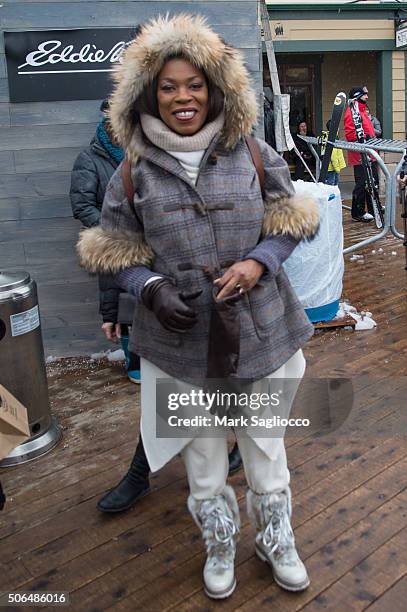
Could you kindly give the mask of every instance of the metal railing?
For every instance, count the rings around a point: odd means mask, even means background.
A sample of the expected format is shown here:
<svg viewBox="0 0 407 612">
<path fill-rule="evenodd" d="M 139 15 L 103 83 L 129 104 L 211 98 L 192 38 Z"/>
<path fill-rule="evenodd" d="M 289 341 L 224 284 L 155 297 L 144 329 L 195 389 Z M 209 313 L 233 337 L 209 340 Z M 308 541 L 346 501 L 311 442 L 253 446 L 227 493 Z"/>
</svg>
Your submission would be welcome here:
<svg viewBox="0 0 407 612">
<path fill-rule="evenodd" d="M 407 153 L 407 141 L 374 138 L 363 144 L 361 143 L 338 140 L 332 143 L 335 148 L 351 151 L 369 154 L 373 156 L 378 163 L 385 177 L 385 215 L 383 228 L 379 233 L 351 246 L 344 249 L 343 253 L 347 254 L 362 248 L 379 240 L 385 236 L 389 231 L 397 238 L 404 240 L 404 236 L 396 229 L 397 187 L 397 178 L 403 165 L 404 157 Z M 311 152 L 316 159 L 316 169 L 317 179 L 319 178 L 320 158 L 314 147 L 316 145 L 325 145 L 328 141 L 321 138 L 314 137 L 300 136 L 300 138 L 306 142 Z M 392 175 L 383 160 L 380 156 L 379 152 L 399 153 L 401 158 L 394 171 Z M 343 207 L 350 209 L 348 206 Z"/>
</svg>

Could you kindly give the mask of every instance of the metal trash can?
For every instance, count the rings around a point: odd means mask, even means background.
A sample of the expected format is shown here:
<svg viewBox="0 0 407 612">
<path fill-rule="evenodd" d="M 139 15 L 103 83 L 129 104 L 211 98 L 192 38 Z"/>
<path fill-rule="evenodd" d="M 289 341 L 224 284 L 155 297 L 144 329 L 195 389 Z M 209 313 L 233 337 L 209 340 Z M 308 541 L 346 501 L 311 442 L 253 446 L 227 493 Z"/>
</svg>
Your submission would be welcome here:
<svg viewBox="0 0 407 612">
<path fill-rule="evenodd" d="M 22 403 L 27 409 L 31 435 L 30 439 L 17 447 L 0 463 L 1 468 L 24 463 L 48 452 L 57 444 L 62 434 L 55 420 L 51 416 L 39 314 L 36 284 L 25 271 L 15 272 L 0 271 L 0 383 Z"/>
</svg>

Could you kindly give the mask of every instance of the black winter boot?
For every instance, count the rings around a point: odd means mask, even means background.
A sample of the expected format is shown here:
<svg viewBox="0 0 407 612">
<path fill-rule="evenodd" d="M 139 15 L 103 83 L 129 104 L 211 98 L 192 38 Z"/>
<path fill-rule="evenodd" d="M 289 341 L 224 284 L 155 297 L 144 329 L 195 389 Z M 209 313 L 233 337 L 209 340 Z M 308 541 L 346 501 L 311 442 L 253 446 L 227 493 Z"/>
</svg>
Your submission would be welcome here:
<svg viewBox="0 0 407 612">
<path fill-rule="evenodd" d="M 101 512 L 110 513 L 121 512 L 128 509 L 137 501 L 149 493 L 150 490 L 149 479 L 150 468 L 145 453 L 141 435 L 136 450 L 136 451 L 128 471 L 124 478 L 118 484 L 118 485 L 102 497 L 98 502 L 97 507 Z"/>
<path fill-rule="evenodd" d="M 242 461 L 237 442 L 229 454 L 228 460 L 229 458 L 229 475 L 233 474 L 234 473 L 240 469 L 242 465 Z"/>
</svg>

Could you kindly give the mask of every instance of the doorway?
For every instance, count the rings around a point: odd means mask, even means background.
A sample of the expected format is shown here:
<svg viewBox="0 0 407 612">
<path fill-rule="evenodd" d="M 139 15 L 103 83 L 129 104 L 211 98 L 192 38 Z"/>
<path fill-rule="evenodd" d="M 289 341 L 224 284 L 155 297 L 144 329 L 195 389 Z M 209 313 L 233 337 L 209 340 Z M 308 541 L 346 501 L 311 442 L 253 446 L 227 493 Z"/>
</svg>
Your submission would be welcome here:
<svg viewBox="0 0 407 612">
<path fill-rule="evenodd" d="M 284 54 L 278 53 L 276 56 L 281 92 L 290 94 L 291 98 L 290 109 L 290 131 L 295 134 L 299 121 L 306 120 L 309 131 L 317 135 L 322 129 L 322 99 L 321 66 L 324 56 L 317 54 L 301 55 L 293 54 Z M 271 87 L 271 82 L 266 55 L 263 62 L 263 81 L 265 87 Z"/>
</svg>

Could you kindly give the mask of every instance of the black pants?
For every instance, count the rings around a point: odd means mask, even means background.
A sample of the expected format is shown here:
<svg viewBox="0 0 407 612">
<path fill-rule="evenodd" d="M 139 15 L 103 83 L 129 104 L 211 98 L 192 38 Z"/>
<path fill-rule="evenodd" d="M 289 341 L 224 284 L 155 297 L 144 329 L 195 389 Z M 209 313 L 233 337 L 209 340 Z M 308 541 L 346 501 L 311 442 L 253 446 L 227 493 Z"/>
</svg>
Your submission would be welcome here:
<svg viewBox="0 0 407 612">
<path fill-rule="evenodd" d="M 141 480 L 148 478 L 150 472 L 150 468 L 145 452 L 142 437 L 140 432 L 139 438 L 135 453 L 128 473 L 128 477 L 136 484 Z"/>
<path fill-rule="evenodd" d="M 294 180 L 302 180 L 306 181 L 310 179 L 310 175 L 306 169 L 300 158 L 296 154 L 295 163 L 295 167 Z M 314 170 L 313 156 L 305 156 L 304 158 L 307 164 L 311 171 L 315 171 Z"/>
<path fill-rule="evenodd" d="M 355 186 L 352 195 L 352 217 L 360 217 L 364 215 L 366 211 L 366 204 L 367 206 L 367 211 L 373 215 L 373 208 L 371 198 L 369 194 L 366 190 L 366 171 L 364 165 L 358 165 L 354 167 Z M 377 162 L 372 162 L 372 171 L 376 184 L 379 185 Z"/>
</svg>

